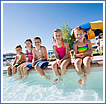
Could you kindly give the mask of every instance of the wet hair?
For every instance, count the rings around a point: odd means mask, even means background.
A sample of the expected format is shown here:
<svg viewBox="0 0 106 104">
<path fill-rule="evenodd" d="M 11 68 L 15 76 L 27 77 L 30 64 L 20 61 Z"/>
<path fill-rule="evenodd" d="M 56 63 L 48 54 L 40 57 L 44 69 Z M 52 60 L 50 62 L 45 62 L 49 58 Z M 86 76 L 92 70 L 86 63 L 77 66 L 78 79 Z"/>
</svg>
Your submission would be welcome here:
<svg viewBox="0 0 106 104">
<path fill-rule="evenodd" d="M 41 43 L 41 38 L 39 37 L 35 37 L 33 40 L 39 39 Z"/>
<path fill-rule="evenodd" d="M 86 30 L 82 27 L 77 27 L 77 29 L 76 27 L 74 31 L 78 30 L 77 31 L 83 30 L 84 33 L 85 31 Z"/>
<path fill-rule="evenodd" d="M 32 40 L 30 39 L 26 39 L 24 43 L 28 42 L 28 40 L 31 44 L 32 42 Z M 30 46 L 33 47 L 33 45 Z M 25 48 L 27 48 L 26 45 Z"/>
<path fill-rule="evenodd" d="M 14 48 L 16 49 L 17 48 L 21 48 L 22 50 L 22 46 L 20 45 L 18 45 Z"/>
<path fill-rule="evenodd" d="M 32 43 L 32 40 L 30 39 L 26 39 L 24 43 L 26 43 L 28 41 Z"/>
<path fill-rule="evenodd" d="M 55 41 L 54 36 L 54 32 L 61 32 L 62 33 L 61 29 L 55 29 L 53 32 L 53 37 L 52 35 L 53 41 L 54 43 Z"/>
</svg>

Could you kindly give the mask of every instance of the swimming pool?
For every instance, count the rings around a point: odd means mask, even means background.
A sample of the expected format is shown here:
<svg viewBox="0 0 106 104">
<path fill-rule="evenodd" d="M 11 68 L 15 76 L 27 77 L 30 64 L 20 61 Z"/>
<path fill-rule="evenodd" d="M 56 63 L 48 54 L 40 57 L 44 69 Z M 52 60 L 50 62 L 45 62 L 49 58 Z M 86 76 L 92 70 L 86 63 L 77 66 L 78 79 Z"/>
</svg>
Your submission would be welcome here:
<svg viewBox="0 0 106 104">
<path fill-rule="evenodd" d="M 98 67 L 96 68 L 92 68 L 92 72 L 91 73 L 88 77 L 88 82 L 87 80 L 86 88 L 85 89 L 80 87 L 80 86 L 77 82 L 79 78 L 79 77 L 75 71 L 75 69 L 67 70 L 67 72 L 65 76 L 63 78 L 64 80 L 60 82 L 56 85 L 53 85 L 51 84 L 53 79 L 54 79 L 53 74 L 51 70 L 47 70 L 46 73 L 51 76 L 51 80 L 47 80 L 42 77 L 35 71 L 31 71 L 29 74 L 29 75 L 28 79 L 23 82 L 22 82 L 19 80 L 15 80 L 12 78 L 18 76 L 16 75 L 12 77 L 7 77 L 7 75 L 5 72 L 3 75 L 3 101 L 103 101 L 103 67 Z"/>
</svg>

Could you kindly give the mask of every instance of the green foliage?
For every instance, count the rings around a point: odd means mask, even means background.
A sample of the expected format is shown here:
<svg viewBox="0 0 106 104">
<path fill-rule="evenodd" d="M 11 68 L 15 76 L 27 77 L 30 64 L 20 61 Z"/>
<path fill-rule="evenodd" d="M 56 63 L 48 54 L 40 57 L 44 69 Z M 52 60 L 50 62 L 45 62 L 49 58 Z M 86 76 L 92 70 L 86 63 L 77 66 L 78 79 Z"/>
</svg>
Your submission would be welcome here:
<svg viewBox="0 0 106 104">
<path fill-rule="evenodd" d="M 72 50 L 73 48 L 74 41 L 75 39 L 73 35 L 71 35 L 71 30 L 72 32 L 71 26 L 70 28 L 69 24 L 63 24 L 62 27 L 63 39 L 64 40 L 68 42 L 69 44 L 69 50 Z"/>
</svg>

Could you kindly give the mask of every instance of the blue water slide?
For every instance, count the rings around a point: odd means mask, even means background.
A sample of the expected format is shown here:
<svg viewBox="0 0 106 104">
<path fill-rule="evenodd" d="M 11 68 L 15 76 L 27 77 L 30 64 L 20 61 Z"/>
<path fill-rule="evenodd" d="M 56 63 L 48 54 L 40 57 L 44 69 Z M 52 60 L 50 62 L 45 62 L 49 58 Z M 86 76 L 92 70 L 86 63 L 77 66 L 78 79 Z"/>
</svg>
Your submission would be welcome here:
<svg viewBox="0 0 106 104">
<path fill-rule="evenodd" d="M 81 25 L 79 25 L 79 27 L 83 27 L 85 30 L 86 31 L 87 31 L 91 28 L 90 23 L 89 21 L 88 23 Z"/>
</svg>

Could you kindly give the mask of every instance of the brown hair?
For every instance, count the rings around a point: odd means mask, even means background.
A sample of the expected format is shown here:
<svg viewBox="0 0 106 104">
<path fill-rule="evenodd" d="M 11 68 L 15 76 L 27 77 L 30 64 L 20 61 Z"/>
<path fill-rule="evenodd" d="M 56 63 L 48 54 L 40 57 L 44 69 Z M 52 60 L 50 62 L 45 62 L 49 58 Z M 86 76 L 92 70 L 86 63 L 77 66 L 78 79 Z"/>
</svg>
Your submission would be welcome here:
<svg viewBox="0 0 106 104">
<path fill-rule="evenodd" d="M 54 43 L 55 41 L 54 36 L 54 32 L 61 32 L 62 33 L 61 29 L 55 29 L 53 32 L 53 37 L 52 35 L 53 41 Z"/>
<path fill-rule="evenodd" d="M 26 39 L 24 43 L 28 42 L 28 41 L 32 43 L 32 40 L 30 39 Z M 33 45 L 30 46 L 33 47 Z M 26 45 L 25 48 L 27 48 Z"/>
<path fill-rule="evenodd" d="M 41 38 L 39 37 L 35 37 L 33 40 L 39 39 L 41 43 Z"/>
<path fill-rule="evenodd" d="M 16 48 L 21 48 L 22 50 L 22 46 L 21 45 L 17 45 Z"/>
<path fill-rule="evenodd" d="M 26 43 L 28 41 L 32 43 L 32 40 L 30 39 L 26 39 L 24 43 Z"/>
</svg>

